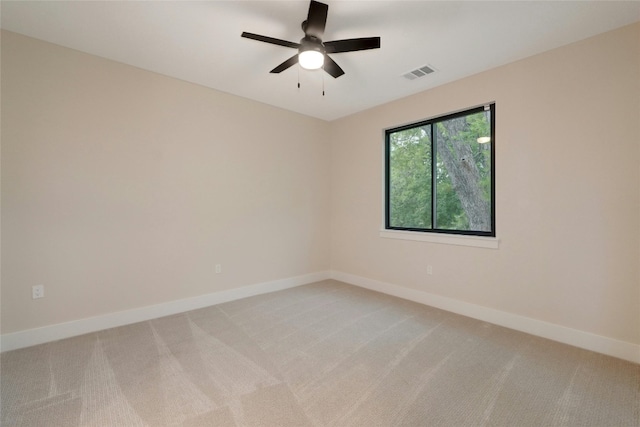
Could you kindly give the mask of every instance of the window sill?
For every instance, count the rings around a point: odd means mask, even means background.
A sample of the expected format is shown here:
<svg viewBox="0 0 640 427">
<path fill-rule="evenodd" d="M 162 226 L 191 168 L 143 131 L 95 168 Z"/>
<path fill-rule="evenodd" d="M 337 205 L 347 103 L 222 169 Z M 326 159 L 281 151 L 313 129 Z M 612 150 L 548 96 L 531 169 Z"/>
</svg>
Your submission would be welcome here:
<svg viewBox="0 0 640 427">
<path fill-rule="evenodd" d="M 476 247 L 491 249 L 499 249 L 499 239 L 492 237 L 484 237 L 452 235 L 397 230 L 385 230 L 380 230 L 380 237 L 385 238 L 428 242 L 433 243 L 454 245 Z"/>
</svg>

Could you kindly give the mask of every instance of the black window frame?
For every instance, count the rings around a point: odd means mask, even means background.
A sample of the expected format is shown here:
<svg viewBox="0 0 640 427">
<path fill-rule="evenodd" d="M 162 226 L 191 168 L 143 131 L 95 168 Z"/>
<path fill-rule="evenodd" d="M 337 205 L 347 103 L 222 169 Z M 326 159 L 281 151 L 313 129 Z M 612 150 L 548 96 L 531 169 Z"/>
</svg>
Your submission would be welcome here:
<svg viewBox="0 0 640 427">
<path fill-rule="evenodd" d="M 395 230 L 442 234 L 489 237 L 496 237 L 495 210 L 495 103 L 490 103 L 461 111 L 447 114 L 385 130 L 385 202 L 385 215 L 384 222 L 386 230 Z M 390 169 L 390 135 L 396 132 L 423 126 L 431 126 L 431 136 L 432 140 L 431 147 L 431 193 L 432 227 L 434 222 L 437 226 L 437 206 L 436 193 L 437 183 L 436 162 L 432 160 L 437 158 L 437 132 L 433 132 L 433 127 L 436 123 L 464 116 L 490 111 L 490 138 L 491 148 L 490 152 L 491 166 L 490 177 L 491 181 L 490 188 L 491 198 L 490 211 L 491 231 L 459 230 L 437 228 L 422 228 L 391 226 L 391 217 L 390 182 L 391 178 Z"/>
</svg>

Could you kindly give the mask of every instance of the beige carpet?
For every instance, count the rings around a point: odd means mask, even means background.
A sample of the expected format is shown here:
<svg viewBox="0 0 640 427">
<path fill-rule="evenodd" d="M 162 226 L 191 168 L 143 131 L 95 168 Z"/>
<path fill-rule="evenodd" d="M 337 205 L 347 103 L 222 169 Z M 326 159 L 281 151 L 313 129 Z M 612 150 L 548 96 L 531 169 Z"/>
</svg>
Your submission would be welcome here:
<svg viewBox="0 0 640 427">
<path fill-rule="evenodd" d="M 334 281 L 328 281 L 236 301 L 191 312 L 6 353 L 1 355 L 1 417 L 3 426 L 410 426 L 640 426 L 640 366 Z"/>
</svg>

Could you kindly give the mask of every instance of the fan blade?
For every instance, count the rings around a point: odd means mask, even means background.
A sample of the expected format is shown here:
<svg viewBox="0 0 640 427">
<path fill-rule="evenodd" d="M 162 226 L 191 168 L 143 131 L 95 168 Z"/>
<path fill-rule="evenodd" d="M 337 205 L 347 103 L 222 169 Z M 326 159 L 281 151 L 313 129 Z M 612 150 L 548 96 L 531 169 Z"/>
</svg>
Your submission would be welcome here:
<svg viewBox="0 0 640 427">
<path fill-rule="evenodd" d="M 246 32 L 241 33 L 241 37 L 247 38 L 263 42 L 277 45 L 292 48 L 298 49 L 301 44 L 292 42 L 274 38 L 260 35 Z"/>
<path fill-rule="evenodd" d="M 269 72 L 272 73 L 279 73 L 289 68 L 294 65 L 298 62 L 298 54 L 296 54 L 279 65 Z"/>
<path fill-rule="evenodd" d="M 362 38 L 348 39 L 326 42 L 324 44 L 327 53 L 337 53 L 355 51 L 373 49 L 380 48 L 380 37 L 370 37 L 368 38 Z"/>
<path fill-rule="evenodd" d="M 315 37 L 321 39 L 324 33 L 328 11 L 328 5 L 326 4 L 311 0 L 305 28 L 304 29 L 306 35 Z"/>
<path fill-rule="evenodd" d="M 344 74 L 346 74 L 345 73 L 339 65 L 327 55 L 325 55 L 324 67 L 323 67 L 326 72 L 332 76 L 332 77 L 337 78 Z"/>
</svg>

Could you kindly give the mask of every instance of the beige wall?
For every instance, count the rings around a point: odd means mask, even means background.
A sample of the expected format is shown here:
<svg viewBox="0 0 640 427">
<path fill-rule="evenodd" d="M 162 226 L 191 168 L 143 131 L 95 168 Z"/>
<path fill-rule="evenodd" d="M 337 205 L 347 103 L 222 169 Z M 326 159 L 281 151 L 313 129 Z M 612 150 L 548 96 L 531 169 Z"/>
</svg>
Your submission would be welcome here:
<svg viewBox="0 0 640 427">
<path fill-rule="evenodd" d="M 326 122 L 310 118 L 11 33 L 2 34 L 2 334 L 279 279 L 329 270 L 329 148 Z M 31 285 L 45 284 L 45 299 L 31 300 Z M 214 264 L 222 264 L 222 274 L 215 274 Z"/>
<path fill-rule="evenodd" d="M 334 270 L 439 295 L 632 343 L 640 343 L 639 213 L 640 75 L 640 23 L 508 65 L 354 115 L 332 123 L 332 266 Z M 380 238 L 382 220 L 383 129 L 489 102 L 496 101 L 496 227 L 501 246 L 497 250 Z M 426 275 L 426 265 L 433 265 L 433 276 Z"/>
</svg>

